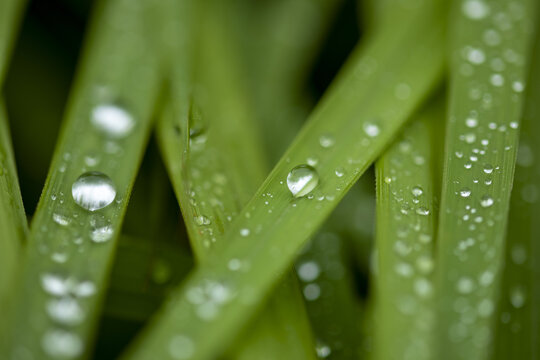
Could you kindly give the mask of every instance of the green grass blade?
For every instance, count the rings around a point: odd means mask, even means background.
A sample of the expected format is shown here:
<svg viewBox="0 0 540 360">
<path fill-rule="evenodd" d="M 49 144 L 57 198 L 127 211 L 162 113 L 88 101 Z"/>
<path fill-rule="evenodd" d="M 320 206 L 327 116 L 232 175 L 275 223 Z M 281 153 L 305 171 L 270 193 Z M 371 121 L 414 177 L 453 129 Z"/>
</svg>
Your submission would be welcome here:
<svg viewBox="0 0 540 360">
<path fill-rule="evenodd" d="M 11 293 L 18 267 L 19 259 L 22 250 L 22 246 L 27 234 L 27 224 L 18 183 L 16 170 L 4 105 L 0 100 L 0 308 L 5 308 Z"/>
<path fill-rule="evenodd" d="M 374 252 L 377 257 L 374 273 L 375 283 L 374 315 L 375 335 L 373 359 L 432 359 L 434 354 L 433 347 L 433 340 L 435 309 L 433 285 L 435 224 L 437 211 L 436 204 L 435 169 L 433 123 L 444 121 L 444 102 L 438 101 L 432 103 L 419 113 L 391 147 L 376 163 L 377 185 L 377 232 Z"/>
<path fill-rule="evenodd" d="M 5 72 L 12 46 L 13 38 L 18 28 L 19 20 L 25 6 L 26 2 L 25 0 L 4 0 L 0 2 L 0 84 L 3 83 Z"/>
<path fill-rule="evenodd" d="M 106 280 L 132 184 L 150 131 L 150 120 L 158 91 L 158 76 L 153 51 L 146 44 L 149 25 L 145 20 L 148 4 L 120 0 L 103 2 L 96 12 L 82 65 L 42 196 L 33 220 L 25 261 L 25 267 L 14 312 L 8 349 L 2 349 L 14 356 L 22 349 L 39 359 L 81 358 L 90 353 L 93 333 L 106 285 Z M 115 198 L 109 205 L 92 212 L 77 204 L 72 197 L 72 184 L 86 171 L 98 171 L 107 175 L 115 186 Z M 95 111 L 109 109 L 105 116 Z M 96 193 L 90 193 L 87 197 L 94 200 Z M 100 187 L 99 196 L 105 194 Z"/>
<path fill-rule="evenodd" d="M 429 1 L 423 4 L 414 16 L 405 18 L 400 32 L 389 30 L 380 34 L 353 54 L 342 72 L 295 141 L 264 183 L 233 224 L 221 243 L 230 246 L 222 246 L 206 264 L 196 269 L 163 310 L 138 343 L 128 352 L 127 359 L 149 359 L 158 351 L 169 348 L 170 344 L 178 341 L 189 344 L 190 356 L 195 359 L 212 358 L 230 341 L 260 305 L 265 296 L 294 259 L 295 254 L 337 204 L 346 192 L 393 138 L 398 130 L 438 81 L 442 71 L 444 42 L 442 28 L 441 4 Z M 287 175 L 292 168 L 307 161 L 311 157 L 316 158 L 319 184 L 309 197 L 294 199 L 286 186 Z M 224 297 L 213 318 L 203 322 L 197 314 L 201 309 L 190 295 L 206 288 L 210 283 L 223 290 Z M 228 262 L 234 259 L 250 264 L 251 272 L 228 271 Z M 172 358 L 171 353 L 165 353 L 162 358 Z M 403 53 L 410 53 L 411 57 L 403 58 Z"/>
<path fill-rule="evenodd" d="M 456 2 L 452 17 L 452 54 L 450 84 L 449 117 L 446 136 L 446 155 L 438 236 L 437 294 L 441 303 L 439 323 L 439 359 L 485 359 L 493 336 L 494 309 L 500 283 L 500 273 L 504 259 L 504 241 L 518 139 L 518 130 L 523 98 L 522 90 L 531 39 L 531 32 L 536 1 L 522 0 L 510 3 L 504 0 L 488 1 L 465 0 Z"/>
<path fill-rule="evenodd" d="M 201 22 L 208 25 L 199 27 L 196 46 L 191 47 L 192 51 L 177 50 L 173 56 L 175 67 L 184 66 L 186 74 L 192 68 L 184 59 L 186 53 L 195 54 L 197 81 L 205 90 L 204 97 L 195 90 L 191 93 L 179 90 L 185 86 L 183 76 L 178 76 L 173 84 L 173 104 L 189 104 L 187 109 L 169 110 L 158 124 L 158 136 L 179 201 L 198 262 L 205 263 L 215 244 L 220 242 L 230 223 L 257 189 L 267 172 L 255 130 L 250 122 L 252 118 L 246 96 L 238 80 L 238 63 L 230 46 L 231 40 L 227 33 L 222 17 L 218 15 L 216 4 L 210 3 L 196 10 L 201 11 Z M 229 352 L 231 357 L 242 359 L 257 358 L 263 356 L 274 358 L 314 358 L 314 347 L 302 303 L 293 280 L 289 279 L 282 285 L 280 294 L 272 299 L 255 324 L 249 327 L 248 342 L 244 338 Z M 186 33 L 177 29 L 177 36 Z M 181 115 L 187 113 L 187 122 Z M 285 334 L 283 328 L 289 329 Z"/>
<path fill-rule="evenodd" d="M 531 60 L 532 68 L 527 83 L 526 97 L 521 129 L 515 176 L 512 192 L 508 224 L 505 266 L 503 276 L 503 286 L 499 301 L 495 342 L 491 359 L 536 359 L 540 357 L 540 308 L 540 286 L 538 279 L 540 272 L 540 248 L 538 242 L 540 238 L 540 224 L 537 217 L 540 212 L 539 186 L 540 182 L 540 145 L 537 137 L 540 132 L 540 66 L 540 28 L 537 21 L 536 26 L 537 32 L 535 49 Z"/>
</svg>

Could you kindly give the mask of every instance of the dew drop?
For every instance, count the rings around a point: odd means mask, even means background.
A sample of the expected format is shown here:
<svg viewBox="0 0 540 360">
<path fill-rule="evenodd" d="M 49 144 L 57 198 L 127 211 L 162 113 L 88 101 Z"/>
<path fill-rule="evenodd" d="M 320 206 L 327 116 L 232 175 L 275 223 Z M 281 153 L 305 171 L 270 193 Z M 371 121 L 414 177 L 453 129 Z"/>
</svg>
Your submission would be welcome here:
<svg viewBox="0 0 540 360">
<path fill-rule="evenodd" d="M 72 196 L 75 202 L 84 209 L 91 211 L 95 211 L 104 208 L 113 202 L 116 195 L 116 191 L 112 180 L 106 175 L 100 172 L 86 172 L 79 177 L 72 185 Z"/>
<path fill-rule="evenodd" d="M 244 237 L 245 237 L 249 236 L 250 232 L 250 230 L 246 228 L 242 228 L 241 230 L 240 228 L 240 235 Z"/>
<path fill-rule="evenodd" d="M 422 195 L 423 193 L 423 189 L 421 187 L 417 186 L 415 186 L 414 188 L 413 186 L 411 193 L 412 191 L 413 196 L 417 197 Z"/>
<path fill-rule="evenodd" d="M 56 329 L 46 332 L 42 339 L 42 346 L 45 353 L 52 357 L 60 359 L 69 359 L 77 357 L 81 355 L 83 351 L 83 342 L 78 336 L 65 330 Z"/>
<path fill-rule="evenodd" d="M 335 143 L 335 142 L 334 138 L 330 135 L 329 134 L 325 134 L 320 136 L 319 141 L 320 145 L 324 148 L 328 148 L 332 147 Z"/>
<path fill-rule="evenodd" d="M 319 285 L 315 284 L 309 284 L 305 286 L 303 290 L 304 296 L 308 301 L 313 301 L 318 299 L 320 295 L 321 291 Z"/>
<path fill-rule="evenodd" d="M 90 237 L 93 242 L 98 243 L 102 243 L 106 242 L 112 238 L 114 232 L 112 226 L 108 225 L 104 225 L 106 226 L 97 227 L 93 228 L 90 234 Z"/>
<path fill-rule="evenodd" d="M 125 137 L 130 133 L 134 126 L 135 122 L 131 114 L 123 108 L 114 104 L 103 104 L 97 106 L 92 110 L 91 119 L 92 124 L 110 137 L 119 138 Z"/>
<path fill-rule="evenodd" d="M 478 124 L 478 120 L 476 118 L 468 117 L 465 122 L 467 127 L 472 128 L 476 127 Z"/>
<path fill-rule="evenodd" d="M 478 0 L 466 0 L 462 6 L 462 10 L 465 16 L 473 20 L 479 20 L 485 18 L 488 14 L 490 10 L 488 6 L 484 1 Z"/>
<path fill-rule="evenodd" d="M 315 281 L 313 280 L 317 279 L 320 273 L 320 269 L 317 263 L 313 261 L 309 261 L 304 263 L 299 266 L 297 272 L 300 279 L 306 282 Z"/>
<path fill-rule="evenodd" d="M 493 198 L 488 195 L 484 195 L 480 201 L 481 206 L 485 208 L 492 206 L 494 203 L 494 202 Z"/>
<path fill-rule="evenodd" d="M 380 131 L 380 129 L 378 125 L 372 122 L 371 122 L 368 121 L 363 124 L 364 133 L 365 132 L 367 136 L 371 137 L 375 137 L 379 135 Z"/>
<path fill-rule="evenodd" d="M 430 214 L 430 210 L 425 207 L 420 207 L 416 209 L 416 213 L 419 215 L 424 216 L 426 216 Z"/>
<path fill-rule="evenodd" d="M 82 322 L 84 318 L 84 313 L 82 309 L 77 300 L 70 297 L 64 297 L 60 299 L 54 299 L 50 300 L 47 304 L 47 312 L 50 317 L 55 321 L 62 324 L 67 325 L 76 325 Z"/>
<path fill-rule="evenodd" d="M 483 169 L 484 173 L 489 174 L 491 174 L 493 171 L 494 170 L 492 165 L 490 164 L 485 164 Z"/>
<path fill-rule="evenodd" d="M 299 165 L 292 169 L 289 173 L 287 177 L 287 185 L 290 191 L 294 197 L 302 197 L 310 193 L 317 185 L 319 180 L 319 176 L 316 170 L 312 167 L 308 165 Z"/>
<path fill-rule="evenodd" d="M 464 188 L 459 191 L 459 195 L 464 198 L 468 198 L 471 194 L 471 190 L 468 188 Z"/>
<path fill-rule="evenodd" d="M 195 350 L 195 345 L 193 341 L 189 338 L 185 336 L 181 335 L 175 335 L 169 343 L 169 352 L 172 358 L 181 360 L 184 359 L 189 359 L 194 354 Z"/>
</svg>

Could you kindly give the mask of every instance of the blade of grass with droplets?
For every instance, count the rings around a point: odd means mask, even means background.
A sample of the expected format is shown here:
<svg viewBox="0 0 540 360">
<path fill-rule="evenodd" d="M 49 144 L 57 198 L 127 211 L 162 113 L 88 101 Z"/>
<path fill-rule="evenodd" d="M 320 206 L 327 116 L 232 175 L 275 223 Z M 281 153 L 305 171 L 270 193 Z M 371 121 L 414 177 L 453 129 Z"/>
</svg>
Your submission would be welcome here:
<svg viewBox="0 0 540 360">
<path fill-rule="evenodd" d="M 540 247 L 538 243 L 540 236 L 540 224 L 537 217 L 540 212 L 540 146 L 537 137 L 540 132 L 540 67 L 536 65 L 531 67 L 531 73 L 527 81 L 524 112 L 522 118 L 515 176 L 512 192 L 508 224 L 505 266 L 503 276 L 503 284 L 498 306 L 496 331 L 492 359 L 537 359 L 540 355 L 540 290 L 538 279 L 540 272 Z M 536 45 L 530 64 L 540 64 L 540 26 L 536 22 Z"/>
<path fill-rule="evenodd" d="M 521 0 L 510 3 L 506 1 L 461 0 L 455 2 L 452 14 L 452 52 L 450 84 L 449 116 L 446 135 L 446 153 L 438 234 L 437 293 L 441 305 L 438 322 L 438 357 L 442 359 L 485 359 L 493 336 L 494 310 L 504 258 L 504 238 L 517 148 L 519 120 L 523 99 L 524 78 L 531 40 L 535 1 Z"/>
<path fill-rule="evenodd" d="M 435 160 L 432 156 L 434 147 L 433 124 L 444 120 L 444 104 L 440 99 L 424 108 L 405 129 L 396 141 L 376 163 L 377 185 L 377 232 L 374 252 L 377 258 L 374 273 L 374 323 L 375 329 L 373 359 L 397 359 L 403 356 L 420 360 L 433 358 L 433 338 L 435 309 L 433 295 L 434 246 L 436 214 L 436 190 L 434 172 Z"/>
<path fill-rule="evenodd" d="M 181 48 L 174 52 L 175 66 L 191 68 L 186 62 L 185 53 L 196 54 L 194 63 L 204 71 L 198 72 L 197 83 L 205 89 L 204 99 L 198 91 L 189 92 L 179 90 L 187 85 L 182 81 L 188 76 L 179 76 L 173 84 L 173 104 L 189 104 L 189 108 L 170 109 L 159 123 L 158 132 L 160 142 L 176 192 L 183 209 L 184 218 L 199 262 L 204 264 L 216 243 L 221 241 L 230 223 L 253 194 L 267 173 L 256 133 L 250 123 L 252 117 L 240 82 L 236 81 L 238 70 L 234 49 L 226 45 L 231 43 L 222 15 L 215 3 L 210 2 L 200 8 L 194 6 L 204 20 L 197 19 L 199 24 L 208 24 L 198 28 L 196 47 L 191 43 L 192 52 Z M 295 282 L 289 278 L 282 286 L 279 295 L 273 298 L 255 323 L 249 327 L 249 333 L 229 351 L 231 357 L 248 359 L 266 356 L 273 358 L 314 358 L 314 348 L 305 313 Z M 208 298 L 200 307 L 200 318 L 212 316 L 213 294 L 218 289 L 215 284 L 208 283 L 206 290 Z M 230 268 L 236 271 L 248 271 L 235 261 L 231 261 Z M 187 33 L 178 29 L 177 36 Z M 169 11 L 174 15 L 182 11 Z M 181 116 L 187 113 L 187 118 Z"/>
<path fill-rule="evenodd" d="M 329 27 L 341 5 L 341 1 L 323 1 L 315 3 L 307 1 L 284 0 L 266 3 L 241 1 L 241 9 L 231 7 L 232 18 L 230 27 L 239 30 L 234 34 L 241 46 L 242 54 L 245 61 L 244 75 L 248 76 L 251 98 L 256 110 L 256 118 L 262 122 L 266 152 L 272 163 L 277 161 L 300 128 L 313 103 L 305 91 L 306 73 L 313 65 L 315 53 L 326 36 L 323 32 Z M 316 350 L 319 357 L 353 358 L 357 350 L 359 317 L 361 308 L 358 300 L 352 272 L 352 259 L 349 242 L 352 237 L 342 233 L 341 226 L 334 226 L 333 222 L 347 223 L 346 218 L 353 224 L 357 219 L 347 214 L 353 202 L 360 207 L 363 202 L 357 202 L 359 191 L 348 193 L 346 204 L 345 199 L 304 251 L 295 266 L 300 280 L 311 325 L 317 340 Z"/>
<path fill-rule="evenodd" d="M 149 25 L 145 19 L 149 3 L 118 0 L 98 3 L 78 77 L 42 196 L 33 219 L 22 276 L 11 323 L 11 336 L 3 353 L 15 354 L 21 349 L 39 359 L 82 358 L 90 354 L 93 335 L 117 238 L 131 188 L 150 130 L 150 120 L 159 86 L 155 55 L 150 46 L 144 46 Z"/>
<path fill-rule="evenodd" d="M 0 308 L 6 308 L 12 292 L 23 243 L 27 234 L 27 223 L 19 187 L 9 127 L 4 102 L 0 98 Z M 12 41 L 17 28 L 19 18 L 25 1 L 15 1 L 7 0 L 0 3 L 0 88 L 3 83 L 5 69 L 9 58 Z"/>
<path fill-rule="evenodd" d="M 0 101 L 0 308 L 6 308 L 8 299 L 11 297 L 12 290 L 17 272 L 18 262 L 22 249 L 23 242 L 27 234 L 27 224 L 20 192 L 19 187 L 7 120 L 3 102 Z"/>
<path fill-rule="evenodd" d="M 405 121 L 439 81 L 443 67 L 443 3 L 428 1 L 419 6 L 415 14 L 402 20 L 400 33 L 388 28 L 354 53 L 293 144 L 252 199 L 233 223 L 222 242 L 206 264 L 197 268 L 164 308 L 126 357 L 132 359 L 148 359 L 167 346 L 176 334 L 190 340 L 191 358 L 196 359 L 210 358 L 219 353 L 260 306 L 263 299 L 293 260 L 298 250 L 316 230 L 352 185 L 388 144 Z M 213 318 L 202 322 L 196 314 L 198 307 L 189 301 L 189 294 L 200 291 L 209 281 L 221 284 L 229 296 L 217 307 Z M 289 185 L 297 195 L 305 194 L 312 185 L 317 184 L 310 195 L 295 199 L 288 190 L 287 179 L 292 169 L 305 162 L 313 155 L 319 159 L 316 170 L 309 167 L 297 168 L 289 178 Z M 228 264 L 233 258 L 250 265 L 251 272 L 228 272 Z M 305 177 L 297 178 L 297 172 L 304 173 Z M 164 358 L 171 358 L 171 354 L 164 354 Z M 302 184 L 302 180 L 309 180 L 307 184 Z"/>
</svg>

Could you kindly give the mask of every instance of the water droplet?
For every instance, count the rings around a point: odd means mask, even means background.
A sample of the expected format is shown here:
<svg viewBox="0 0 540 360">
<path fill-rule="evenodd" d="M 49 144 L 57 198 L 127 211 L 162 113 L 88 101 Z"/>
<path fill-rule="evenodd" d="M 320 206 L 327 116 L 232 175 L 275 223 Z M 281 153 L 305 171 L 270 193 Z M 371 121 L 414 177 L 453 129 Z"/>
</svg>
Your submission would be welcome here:
<svg viewBox="0 0 540 360">
<path fill-rule="evenodd" d="M 41 277 L 41 281 L 42 287 L 48 294 L 57 296 L 61 296 L 67 294 L 69 290 L 67 285 L 65 279 L 55 274 L 43 274 Z"/>
<path fill-rule="evenodd" d="M 465 122 L 467 127 L 472 128 L 476 127 L 478 124 L 478 120 L 476 118 L 468 117 Z"/>
<path fill-rule="evenodd" d="M 54 299 L 50 300 L 47 304 L 47 312 L 50 317 L 55 321 L 62 324 L 71 326 L 76 325 L 82 322 L 84 318 L 84 313 L 78 302 L 74 299 L 70 297 L 64 297 L 60 299 Z"/>
<path fill-rule="evenodd" d="M 320 289 L 319 285 L 315 284 L 309 284 L 304 287 L 303 293 L 305 298 L 309 301 L 313 301 L 319 298 L 321 290 Z"/>
<path fill-rule="evenodd" d="M 318 184 L 319 178 L 317 171 L 312 167 L 308 165 L 299 165 L 290 171 L 287 177 L 287 185 L 289 189 L 294 197 L 302 197 L 310 193 Z"/>
<path fill-rule="evenodd" d="M 62 226 L 68 226 L 71 221 L 72 220 L 67 217 L 57 213 L 54 213 L 52 216 L 54 222 Z"/>
<path fill-rule="evenodd" d="M 464 135 L 464 139 L 466 143 L 471 144 L 475 142 L 476 140 L 476 135 L 473 133 L 468 133 Z"/>
<path fill-rule="evenodd" d="M 297 272 L 301 280 L 308 282 L 316 280 L 320 273 L 320 269 L 317 263 L 313 261 L 309 261 L 304 263 L 299 266 Z"/>
<path fill-rule="evenodd" d="M 464 188 L 459 191 L 459 195 L 464 198 L 468 198 L 471 194 L 471 190 L 468 188 Z"/>
<path fill-rule="evenodd" d="M 465 16 L 473 20 L 479 20 L 485 18 L 489 14 L 490 10 L 488 5 L 484 1 L 478 0 L 466 0 L 462 6 L 462 10 Z"/>
<path fill-rule="evenodd" d="M 416 196 L 417 197 L 422 195 L 423 193 L 423 189 L 421 187 L 417 186 L 415 186 L 414 188 L 413 186 L 411 193 L 412 191 L 413 196 Z"/>
<path fill-rule="evenodd" d="M 484 52 L 480 49 L 474 48 L 470 48 L 468 52 L 467 57 L 468 61 L 472 63 L 473 64 L 482 64 L 485 60 L 485 56 Z"/>
<path fill-rule="evenodd" d="M 430 210 L 425 207 L 420 207 L 416 209 L 416 213 L 419 215 L 424 216 L 426 216 L 430 214 Z"/>
<path fill-rule="evenodd" d="M 82 340 L 76 335 L 64 330 L 57 329 L 53 330 L 49 330 L 42 338 L 42 347 L 45 353 L 52 357 L 60 359 L 69 359 L 77 357 L 81 355 L 84 349 Z"/>
<path fill-rule="evenodd" d="M 323 359 L 324 359 L 331 355 L 331 348 L 327 345 L 321 342 L 322 341 L 317 341 L 316 348 L 316 353 L 318 358 Z"/>
<path fill-rule="evenodd" d="M 317 165 L 318 163 L 318 159 L 317 159 L 313 157 L 309 157 L 308 159 L 307 157 L 307 161 L 306 159 L 308 165 L 313 167 Z"/>
<path fill-rule="evenodd" d="M 519 81 L 514 81 L 512 84 L 512 88 L 514 91 L 519 93 L 523 92 L 525 87 L 523 83 Z"/>
<path fill-rule="evenodd" d="M 228 269 L 232 271 L 237 271 L 241 268 L 242 264 L 242 263 L 239 259 L 233 258 L 228 263 Z"/>
<path fill-rule="evenodd" d="M 81 207 L 90 211 L 95 211 L 104 208 L 113 202 L 116 195 L 116 191 L 112 180 L 106 175 L 100 172 L 86 172 L 79 177 L 72 185 L 72 196 L 75 202 Z"/>
<path fill-rule="evenodd" d="M 325 134 L 320 136 L 319 141 L 320 145 L 324 148 L 328 148 L 332 147 L 335 143 L 335 142 L 334 138 L 330 135 L 329 134 Z"/>
<path fill-rule="evenodd" d="M 375 137 L 379 135 L 380 131 L 380 129 L 378 125 L 372 122 L 366 121 L 363 125 L 364 132 L 365 132 L 367 136 L 371 137 Z"/>
<path fill-rule="evenodd" d="M 125 137 L 130 133 L 134 126 L 135 122 L 131 114 L 123 108 L 114 104 L 103 104 L 97 106 L 92 110 L 91 119 L 92 124 L 110 137 L 119 138 Z"/>
<path fill-rule="evenodd" d="M 457 283 L 456 288 L 460 294 L 467 294 L 471 293 L 474 289 L 474 284 L 473 280 L 467 277 L 462 277 Z"/>
<path fill-rule="evenodd" d="M 491 84 L 494 86 L 499 87 L 503 85 L 504 83 L 504 77 L 500 74 L 493 74 L 490 79 Z"/>
<path fill-rule="evenodd" d="M 191 358 L 195 351 L 195 345 L 193 341 L 189 338 L 185 336 L 181 335 L 175 335 L 169 343 L 169 352 L 172 358 L 181 360 L 182 359 L 187 359 Z"/>
<path fill-rule="evenodd" d="M 492 165 L 490 164 L 485 164 L 483 169 L 484 173 L 489 174 L 491 174 L 492 173 L 494 169 Z"/>
<path fill-rule="evenodd" d="M 212 223 L 211 222 L 210 219 L 203 215 L 199 215 L 194 217 L 195 223 L 200 226 L 204 225 L 208 225 Z"/>
<path fill-rule="evenodd" d="M 521 286 L 517 286 L 512 289 L 510 296 L 510 300 L 512 305 L 516 308 L 522 308 L 525 303 L 526 298 L 525 293 L 522 287 Z"/>
<path fill-rule="evenodd" d="M 490 196 L 486 195 L 485 196 L 484 195 L 480 201 L 481 206 L 485 208 L 492 206 L 494 204 L 494 200 Z"/>
<path fill-rule="evenodd" d="M 112 226 L 108 225 L 104 225 L 106 226 L 102 226 L 93 228 L 90 234 L 90 237 L 93 242 L 100 243 L 106 242 L 111 239 L 114 233 Z"/>
<path fill-rule="evenodd" d="M 245 237 L 249 236 L 250 232 L 250 230 L 246 228 L 242 228 L 241 230 L 240 228 L 240 235 L 244 237 Z"/>
</svg>

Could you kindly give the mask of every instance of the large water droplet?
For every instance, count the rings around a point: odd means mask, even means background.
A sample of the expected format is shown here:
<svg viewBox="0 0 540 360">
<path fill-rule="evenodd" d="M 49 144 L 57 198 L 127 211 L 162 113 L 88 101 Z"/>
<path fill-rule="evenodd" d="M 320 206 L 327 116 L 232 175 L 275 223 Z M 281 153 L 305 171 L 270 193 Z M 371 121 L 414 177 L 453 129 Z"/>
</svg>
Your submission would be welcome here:
<svg viewBox="0 0 540 360">
<path fill-rule="evenodd" d="M 310 193 L 318 184 L 319 178 L 317 171 L 312 167 L 308 165 L 299 165 L 290 171 L 287 177 L 287 185 L 289 189 L 294 197 L 302 197 Z"/>
<path fill-rule="evenodd" d="M 92 124 L 110 137 L 119 138 L 127 136 L 130 133 L 134 126 L 135 122 L 131 114 L 121 107 L 114 104 L 102 104 L 97 106 L 92 110 L 91 119 Z"/>
<path fill-rule="evenodd" d="M 106 175 L 100 172 L 86 172 L 79 177 L 72 185 L 72 196 L 75 202 L 81 207 L 90 211 L 95 211 L 104 208 L 113 202 L 116 195 L 116 191 L 112 180 Z"/>
</svg>

